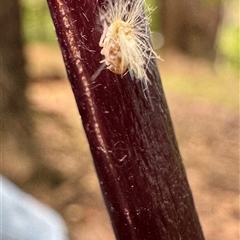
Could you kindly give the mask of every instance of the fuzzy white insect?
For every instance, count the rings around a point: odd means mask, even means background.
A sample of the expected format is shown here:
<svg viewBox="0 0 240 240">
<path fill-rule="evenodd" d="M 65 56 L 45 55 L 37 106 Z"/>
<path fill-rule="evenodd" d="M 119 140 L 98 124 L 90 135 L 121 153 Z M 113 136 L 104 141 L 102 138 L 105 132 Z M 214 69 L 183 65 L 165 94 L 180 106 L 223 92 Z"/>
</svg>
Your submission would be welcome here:
<svg viewBox="0 0 240 240">
<path fill-rule="evenodd" d="M 124 74 L 128 69 L 132 78 L 135 78 L 141 81 L 146 89 L 150 81 L 147 75 L 151 59 L 155 58 L 159 58 L 152 48 L 150 40 L 149 17 L 145 14 L 144 5 L 144 0 L 106 0 L 100 10 L 100 19 L 103 26 L 103 32 L 99 44 L 102 48 L 101 53 L 105 58 L 100 62 L 105 66 L 100 67 L 99 72 L 105 67 L 116 74 Z"/>
</svg>

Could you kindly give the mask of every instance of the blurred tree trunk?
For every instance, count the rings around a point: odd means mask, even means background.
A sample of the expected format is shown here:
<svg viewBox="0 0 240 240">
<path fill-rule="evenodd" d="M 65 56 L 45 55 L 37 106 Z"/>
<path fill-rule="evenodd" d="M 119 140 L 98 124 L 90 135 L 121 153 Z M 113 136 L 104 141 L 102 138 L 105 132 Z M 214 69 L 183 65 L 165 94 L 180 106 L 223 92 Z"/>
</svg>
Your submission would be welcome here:
<svg viewBox="0 0 240 240">
<path fill-rule="evenodd" d="M 202 57 L 206 58 L 210 60 L 214 60 L 216 55 L 215 45 L 215 41 L 219 25 L 222 19 L 222 6 L 221 1 L 214 2 L 199 0 L 186 0 L 182 1 L 174 0 L 162 0 L 160 6 L 161 4 L 161 9 L 162 25 L 166 48 L 175 48 L 187 54 L 197 57 Z"/>
<path fill-rule="evenodd" d="M 24 70 L 25 61 L 23 54 L 23 44 L 20 30 L 21 28 L 20 19 L 19 2 L 15 0 L 11 0 L 7 1 L 2 1 L 1 22 L 1 28 L 2 34 L 0 51 L 1 51 L 2 60 L 1 64 L 2 80 L 1 82 L 3 91 L 2 92 L 2 130 L 5 138 L 9 132 L 16 134 L 14 135 L 22 134 L 27 135 L 31 132 L 32 124 L 28 109 L 28 103 L 25 96 L 25 92 L 27 85 L 27 77 Z M 27 139 L 23 136 L 17 140 L 25 141 Z"/>
<path fill-rule="evenodd" d="M 28 85 L 28 79 L 24 70 L 25 62 L 23 51 L 23 43 L 21 29 L 20 4 L 18 0 L 5 0 L 1 2 L 0 24 L 1 30 L 1 43 L 0 47 L 1 61 L 1 83 L 2 93 L 1 116 L 1 131 L 2 161 L 1 172 L 9 178 L 21 185 L 22 184 L 31 179 L 35 181 L 39 178 L 44 179 L 49 179 L 50 173 L 44 166 L 42 161 L 43 157 L 41 153 L 39 143 L 36 138 L 34 124 L 32 117 L 32 112 L 29 108 L 29 103 L 26 94 L 26 89 Z"/>
</svg>

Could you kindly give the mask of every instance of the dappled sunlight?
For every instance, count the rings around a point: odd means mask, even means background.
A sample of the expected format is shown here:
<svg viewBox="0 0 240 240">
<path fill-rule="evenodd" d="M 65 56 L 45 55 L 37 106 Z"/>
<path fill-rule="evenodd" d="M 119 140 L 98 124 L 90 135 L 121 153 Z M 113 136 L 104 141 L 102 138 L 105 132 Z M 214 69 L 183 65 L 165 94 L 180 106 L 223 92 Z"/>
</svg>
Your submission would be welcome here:
<svg viewBox="0 0 240 240">
<path fill-rule="evenodd" d="M 11 115 L 16 125 L 6 124 L 9 128 L 2 143 L 3 154 L 1 168 L 1 173 L 42 202 L 50 206 L 58 212 L 66 222 L 71 240 L 115 240 L 109 217 L 104 202 L 89 147 L 76 104 L 71 86 L 68 80 L 62 56 L 57 42 L 46 1 L 22 1 L 23 9 L 23 22 L 26 41 L 24 52 L 26 63 L 25 70 L 29 79 L 26 83 L 27 89 L 18 94 L 26 93 L 27 103 L 27 109 L 33 121 L 33 127 L 21 124 L 24 118 L 18 118 L 13 114 L 18 114 L 22 109 Z M 219 29 L 216 44 L 216 60 L 202 57 L 195 58 L 185 54 L 177 48 L 171 47 L 166 48 L 164 35 L 158 25 L 160 20 L 157 10 L 153 11 L 155 18 L 152 25 L 158 32 L 152 35 L 152 41 L 163 61 L 157 60 L 162 83 L 171 115 L 177 140 L 205 237 L 208 240 L 222 239 L 227 240 L 234 240 L 239 238 L 239 86 L 239 57 L 236 53 L 237 44 L 234 38 L 239 31 L 239 26 L 236 26 L 236 14 L 230 15 L 237 1 L 231 1 L 235 3 L 224 5 L 227 14 L 223 19 L 223 27 Z M 29 135 L 19 134 L 20 130 L 24 132 L 31 131 L 33 138 L 28 141 L 24 141 Z M 15 82 L 6 81 L 6 89 L 10 89 Z M 154 0 L 147 0 L 151 5 L 159 3 Z M 20 98 L 15 94 L 13 98 L 17 103 Z M 35 145 L 39 153 L 31 148 Z M 37 140 L 32 144 L 28 144 L 33 139 Z"/>
<path fill-rule="evenodd" d="M 203 228 L 207 239 L 236 239 L 238 231 L 238 220 L 237 216 L 238 206 L 235 200 L 238 196 L 238 185 L 236 181 L 238 174 L 237 136 L 238 128 L 238 114 L 234 107 L 217 102 L 208 96 L 204 96 L 198 89 L 191 89 L 191 77 L 194 82 L 202 80 L 205 84 L 207 79 L 217 85 L 220 82 L 224 83 L 224 78 L 215 73 L 213 68 L 206 62 L 189 58 L 173 52 L 163 54 L 164 62 L 160 62 L 160 72 L 180 148 Z M 63 215 L 68 224 L 73 240 L 92 238 L 90 239 L 114 239 L 107 213 L 105 209 L 87 143 L 70 85 L 66 79 L 49 79 L 39 78 L 30 84 L 27 93 L 35 113 L 35 120 L 37 124 L 37 134 L 42 144 L 43 151 L 50 157 L 50 161 L 44 163 L 47 168 L 56 170 L 63 180 L 53 189 L 42 183 L 27 182 L 27 189 L 43 201 L 49 204 Z M 187 74 L 188 78 L 184 86 L 179 82 L 184 80 Z M 225 93 L 221 97 L 221 102 L 229 95 Z M 222 84 L 215 89 L 225 88 L 226 85 Z M 227 228 L 221 228 L 224 222 Z M 59 64 L 53 59 L 52 64 Z M 219 211 L 219 206 L 225 210 Z M 43 71 L 42 76 L 47 76 Z M 190 91 L 183 88 L 190 88 Z M 182 85 L 179 89 L 178 84 Z"/>
</svg>

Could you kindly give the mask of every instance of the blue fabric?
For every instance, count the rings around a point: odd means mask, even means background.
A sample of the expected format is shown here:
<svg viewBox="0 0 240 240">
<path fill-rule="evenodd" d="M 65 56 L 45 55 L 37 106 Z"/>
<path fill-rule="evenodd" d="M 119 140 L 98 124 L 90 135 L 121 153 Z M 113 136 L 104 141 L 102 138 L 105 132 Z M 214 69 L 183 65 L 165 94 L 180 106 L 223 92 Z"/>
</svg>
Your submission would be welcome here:
<svg viewBox="0 0 240 240">
<path fill-rule="evenodd" d="M 58 213 L 53 210 L 49 207 L 43 204 L 36 199 L 32 196 L 24 192 L 8 180 L 4 176 L 0 175 L 1 186 L 0 187 L 0 195 L 1 199 L 0 204 L 0 221 L 1 240 L 68 240 L 67 229 L 65 224 L 63 220 Z"/>
</svg>

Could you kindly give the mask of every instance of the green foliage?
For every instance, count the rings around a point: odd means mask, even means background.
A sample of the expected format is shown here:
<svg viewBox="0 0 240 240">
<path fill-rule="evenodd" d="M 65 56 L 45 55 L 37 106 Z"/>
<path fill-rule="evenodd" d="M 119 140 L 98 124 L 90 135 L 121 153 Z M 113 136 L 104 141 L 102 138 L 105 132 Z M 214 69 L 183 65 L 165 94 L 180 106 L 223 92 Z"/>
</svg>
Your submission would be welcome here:
<svg viewBox="0 0 240 240">
<path fill-rule="evenodd" d="M 161 24 L 160 20 L 161 22 L 160 13 L 160 5 L 159 0 L 146 0 L 146 2 L 147 6 L 148 6 L 152 9 L 154 9 L 152 13 L 151 14 L 151 31 L 156 32 L 160 32 L 161 30 Z"/>
<path fill-rule="evenodd" d="M 34 42 L 56 43 L 56 36 L 47 3 L 45 0 L 21 0 L 22 8 L 23 31 L 24 37 L 27 43 Z M 239 69 L 239 4 L 238 0 L 232 0 L 230 1 L 225 1 L 225 13 L 223 23 L 221 29 L 220 27 L 219 36 L 217 40 L 216 45 L 218 52 L 218 59 L 222 63 L 229 65 L 229 67 L 234 69 L 238 71 Z M 160 0 L 146 0 L 147 5 L 155 9 L 152 13 L 151 31 L 155 32 L 160 32 L 161 30 L 160 4 Z M 215 3 L 221 0 L 201 0 L 210 3 Z"/>
<path fill-rule="evenodd" d="M 23 32 L 24 38 L 27 43 L 32 42 L 46 42 L 51 43 L 56 42 L 56 36 L 50 14 L 47 4 L 47 2 L 43 0 L 22 0 L 21 3 L 23 30 Z"/>
<path fill-rule="evenodd" d="M 239 25 L 239 4 L 238 0 L 234 0 L 232 1 L 227 2 L 229 3 L 225 3 L 225 15 L 224 17 L 222 26 L 219 32 L 219 38 L 218 36 L 217 46 L 219 55 L 219 59 L 217 59 L 221 62 L 225 61 L 227 63 L 227 67 L 237 71 L 239 71 L 239 30 L 240 32 Z"/>
</svg>

